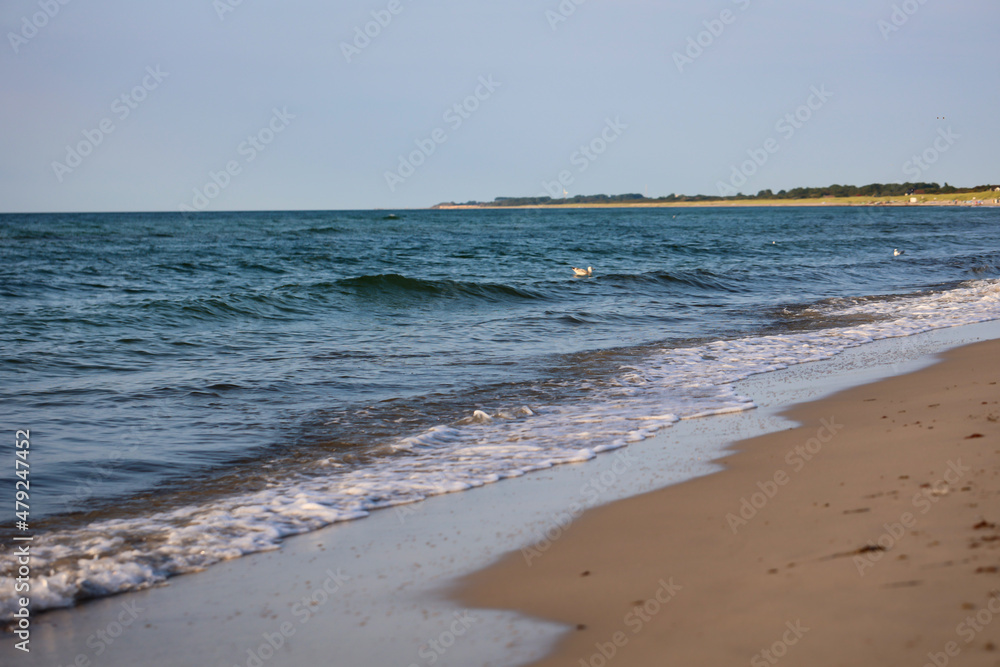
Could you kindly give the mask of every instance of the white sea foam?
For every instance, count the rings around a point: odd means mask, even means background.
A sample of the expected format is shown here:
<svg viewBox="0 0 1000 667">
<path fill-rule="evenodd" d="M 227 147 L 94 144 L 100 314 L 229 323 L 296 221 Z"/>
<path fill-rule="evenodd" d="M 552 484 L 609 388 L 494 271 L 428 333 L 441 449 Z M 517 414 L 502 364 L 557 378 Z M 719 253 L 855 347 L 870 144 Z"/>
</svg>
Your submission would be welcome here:
<svg viewBox="0 0 1000 667">
<path fill-rule="evenodd" d="M 531 405 L 488 412 L 470 409 L 469 417 L 451 425 L 439 425 L 389 444 L 389 454 L 354 469 L 331 460 L 319 463 L 326 476 L 295 478 L 265 490 L 137 518 L 99 521 L 75 530 L 39 535 L 32 549 L 32 605 L 34 610 L 71 605 L 76 599 L 153 586 L 172 575 L 198 570 L 220 561 L 275 548 L 287 537 L 337 522 L 361 518 L 374 509 L 409 503 L 434 495 L 457 492 L 564 463 L 589 460 L 599 453 L 642 440 L 677 421 L 754 408 L 753 402 L 737 394 L 731 383 L 749 376 L 805 362 L 830 358 L 847 348 L 889 337 L 906 336 L 933 329 L 1000 319 L 1000 281 L 976 281 L 954 290 L 887 300 L 846 300 L 817 308 L 817 314 L 859 320 L 858 325 L 797 333 L 719 341 L 695 347 L 662 350 L 639 365 L 624 366 L 613 381 L 592 383 L 583 399 L 556 405 Z M 13 578 L 0 578 L 0 616 L 9 620 L 17 606 Z"/>
</svg>

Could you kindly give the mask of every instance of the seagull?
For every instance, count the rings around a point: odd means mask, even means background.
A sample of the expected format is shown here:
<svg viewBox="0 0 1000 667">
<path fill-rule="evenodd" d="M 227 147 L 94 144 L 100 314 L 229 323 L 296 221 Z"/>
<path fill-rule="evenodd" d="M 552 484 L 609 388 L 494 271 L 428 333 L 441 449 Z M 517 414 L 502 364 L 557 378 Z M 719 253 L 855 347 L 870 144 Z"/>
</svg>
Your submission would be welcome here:
<svg viewBox="0 0 1000 667">
<path fill-rule="evenodd" d="M 574 277 L 587 277 L 592 276 L 592 267 L 588 267 L 586 270 L 574 267 L 573 266 Z"/>
<path fill-rule="evenodd" d="M 906 254 L 905 253 L 905 251 L 897 250 L 899 249 L 894 249 L 893 253 L 895 258 L 896 257 Z"/>
</svg>

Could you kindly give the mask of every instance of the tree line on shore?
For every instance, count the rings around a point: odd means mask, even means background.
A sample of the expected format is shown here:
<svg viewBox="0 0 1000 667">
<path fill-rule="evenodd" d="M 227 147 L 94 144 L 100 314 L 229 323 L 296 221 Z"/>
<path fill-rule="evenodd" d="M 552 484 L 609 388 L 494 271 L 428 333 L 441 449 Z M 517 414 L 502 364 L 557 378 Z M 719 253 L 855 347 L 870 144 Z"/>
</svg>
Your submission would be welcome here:
<svg viewBox="0 0 1000 667">
<path fill-rule="evenodd" d="M 739 193 L 733 196 L 692 195 L 672 194 L 653 199 L 637 193 L 614 195 L 580 195 L 559 199 L 547 196 L 525 197 L 498 197 L 492 202 L 469 201 L 461 205 L 472 206 L 535 206 L 577 204 L 620 204 L 635 203 L 724 201 L 790 199 L 815 199 L 831 197 L 866 197 L 870 198 L 902 196 L 916 194 L 937 195 L 960 194 L 993 190 L 999 186 L 985 185 L 968 188 L 957 188 L 946 183 L 942 185 L 935 183 L 906 183 L 894 184 L 875 183 L 863 186 L 841 185 L 836 184 L 826 187 L 802 187 L 774 192 L 770 189 L 761 190 L 756 195 Z M 443 205 L 456 205 L 453 201 Z"/>
</svg>

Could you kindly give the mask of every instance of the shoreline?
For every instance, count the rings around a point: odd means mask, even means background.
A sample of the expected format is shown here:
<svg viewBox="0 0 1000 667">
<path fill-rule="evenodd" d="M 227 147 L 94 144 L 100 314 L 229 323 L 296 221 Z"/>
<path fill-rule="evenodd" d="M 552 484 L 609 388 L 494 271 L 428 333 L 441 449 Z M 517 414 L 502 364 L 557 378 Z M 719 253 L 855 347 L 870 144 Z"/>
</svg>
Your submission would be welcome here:
<svg viewBox="0 0 1000 667">
<path fill-rule="evenodd" d="M 735 385 L 740 393 L 753 395 L 759 410 L 681 422 L 623 450 L 634 462 L 621 474 L 621 460 L 614 451 L 583 464 L 568 464 L 462 493 L 435 497 L 417 504 L 380 511 L 363 520 L 338 524 L 287 540 L 280 550 L 235 559 L 150 589 L 91 601 L 73 608 L 46 613 L 33 619 L 32 654 L 22 656 L 23 664 L 71 664 L 81 655 L 105 665 L 251 665 L 266 636 L 283 644 L 264 665 L 314 665 L 328 659 L 332 651 L 349 664 L 429 664 L 428 650 L 438 638 L 454 641 L 450 628 L 464 613 L 475 619 L 446 653 L 433 655 L 436 665 L 523 664 L 544 657 L 565 632 L 564 627 L 511 612 L 463 608 L 447 597 L 459 577 L 479 571 L 507 552 L 532 545 L 550 530 L 564 531 L 574 503 L 597 506 L 715 472 L 728 443 L 787 426 L 776 407 L 927 365 L 927 354 L 985 338 L 1000 338 L 1000 321 L 932 331 L 903 338 L 883 340 L 848 349 L 836 357 L 754 376 Z M 125 604 L 141 608 L 141 617 L 98 657 L 86 641 L 116 624 Z M 0 638 L 0 652 L 13 652 L 13 637 Z"/>
<path fill-rule="evenodd" d="M 593 209 L 672 208 L 772 208 L 803 207 L 820 207 L 825 206 L 838 207 L 877 208 L 887 207 L 899 208 L 928 206 L 968 208 L 991 207 L 1000 206 L 1000 200 L 992 198 L 979 200 L 905 202 L 887 201 L 876 203 L 849 203 L 841 201 L 819 200 L 769 200 L 757 202 L 751 200 L 743 201 L 716 201 L 603 204 L 599 203 L 557 204 L 541 206 L 439 205 L 433 206 L 428 210 L 540 210 Z"/>
<path fill-rule="evenodd" d="M 615 665 L 684 664 L 771 664 L 788 654 L 790 664 L 829 665 L 940 664 L 961 654 L 963 665 L 995 665 L 1000 657 L 1000 623 L 989 626 L 983 619 L 1000 613 L 1000 509 L 996 477 L 1000 468 L 1000 341 L 992 340 L 950 350 L 937 363 L 910 374 L 892 377 L 781 411 L 795 426 L 740 442 L 720 461 L 723 471 L 590 510 L 532 562 L 512 553 L 490 568 L 465 579 L 456 598 L 475 607 L 510 609 L 568 627 L 553 654 L 531 665 L 594 665 L 613 660 Z"/>
</svg>

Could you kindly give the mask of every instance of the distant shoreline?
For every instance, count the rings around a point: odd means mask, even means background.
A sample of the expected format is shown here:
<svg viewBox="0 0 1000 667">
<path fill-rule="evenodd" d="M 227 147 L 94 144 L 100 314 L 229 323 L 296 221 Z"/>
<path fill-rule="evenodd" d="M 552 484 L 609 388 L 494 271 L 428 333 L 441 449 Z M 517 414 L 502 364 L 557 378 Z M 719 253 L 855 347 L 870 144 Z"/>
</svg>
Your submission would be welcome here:
<svg viewBox="0 0 1000 667">
<path fill-rule="evenodd" d="M 600 208 L 609 209 L 636 208 L 749 207 L 808 207 L 831 206 L 874 207 L 886 206 L 895 207 L 920 206 L 963 206 L 968 207 L 1000 205 L 1000 193 L 989 191 L 956 195 L 921 195 L 873 198 L 859 197 L 792 199 L 752 199 L 744 200 L 665 202 L 657 201 L 639 202 L 580 203 L 504 206 L 492 204 L 440 204 L 430 208 L 434 210 L 501 210 L 534 209 L 577 209 Z"/>
</svg>

